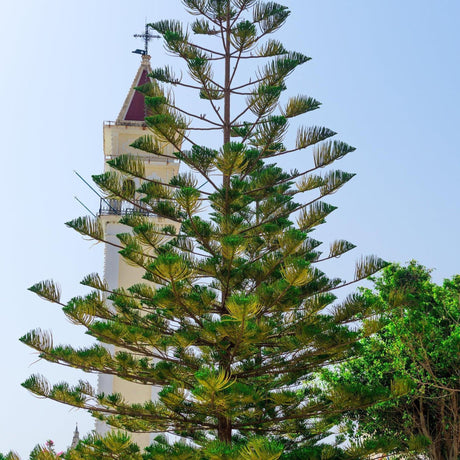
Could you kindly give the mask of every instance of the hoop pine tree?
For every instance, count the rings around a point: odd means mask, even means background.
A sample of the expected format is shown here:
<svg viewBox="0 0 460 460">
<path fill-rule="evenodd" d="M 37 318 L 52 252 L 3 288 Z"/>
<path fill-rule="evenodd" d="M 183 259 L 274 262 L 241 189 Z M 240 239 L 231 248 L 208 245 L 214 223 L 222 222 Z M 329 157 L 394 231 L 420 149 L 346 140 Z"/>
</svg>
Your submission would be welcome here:
<svg viewBox="0 0 460 460">
<path fill-rule="evenodd" d="M 284 24 L 290 11 L 278 3 L 249 0 L 183 0 L 186 9 L 197 17 L 187 30 L 176 20 L 163 20 L 150 25 L 163 37 L 167 52 L 185 61 L 188 77 L 177 76 L 169 66 L 153 70 L 151 82 L 137 89 L 144 94 L 148 113 L 146 123 L 153 133 L 139 138 L 132 146 L 146 154 L 163 156 L 182 162 L 182 171 L 168 183 L 146 178 L 142 162 L 132 155 L 121 155 L 108 162 L 113 170 L 93 178 L 108 197 L 138 204 L 134 197 L 142 196 L 139 213 L 120 218 L 132 231 L 119 235 L 120 251 L 128 261 L 145 269 L 145 282 L 111 292 L 99 275 L 90 275 L 81 282 L 94 290 L 89 295 L 61 302 L 59 288 L 53 281 L 40 282 L 30 289 L 47 300 L 61 305 L 66 316 L 98 341 L 87 349 L 53 345 L 51 335 L 36 329 L 20 339 L 47 360 L 89 372 L 113 374 L 133 382 L 163 387 L 158 400 L 130 405 L 118 394 L 99 394 L 87 383 L 50 385 L 42 375 L 31 376 L 23 385 L 34 393 L 79 408 L 84 408 L 113 426 L 133 432 L 174 433 L 189 443 L 169 446 L 162 439 L 150 448 L 153 459 L 168 451 L 169 458 L 245 458 L 249 459 L 306 458 L 327 425 L 324 416 L 336 414 L 333 403 L 312 385 L 316 370 L 343 360 L 361 336 L 374 330 L 372 315 L 374 306 L 356 293 L 337 303 L 334 290 L 365 278 L 382 268 L 386 264 L 374 255 L 359 259 L 352 282 L 328 278 L 316 264 L 340 256 L 355 246 L 344 240 L 333 241 L 325 255 L 318 250 L 321 243 L 309 235 L 336 207 L 322 201 L 355 175 L 328 167 L 355 149 L 343 142 L 331 139 L 336 133 L 326 127 L 299 127 L 294 145 L 286 147 L 283 142 L 292 119 L 319 108 L 320 103 L 307 95 L 282 99 L 290 73 L 310 59 L 301 53 L 287 51 L 279 41 L 267 38 Z M 209 103 L 210 116 L 191 112 L 176 104 L 170 87 L 183 87 Z M 278 157 L 309 149 L 313 158 L 305 168 L 285 171 L 274 162 Z M 86 236 L 105 242 L 100 221 L 83 216 L 66 224 Z M 205 146 L 195 140 L 194 134 L 206 132 L 221 133 L 220 147 Z M 259 65 L 253 78 L 239 82 L 241 68 L 252 61 Z M 175 155 L 165 155 L 161 143 L 173 144 Z M 160 216 L 167 224 L 153 224 L 145 214 Z M 348 326 L 359 318 L 364 323 L 361 331 Z M 103 344 L 115 345 L 119 351 L 112 355 Z"/>
</svg>

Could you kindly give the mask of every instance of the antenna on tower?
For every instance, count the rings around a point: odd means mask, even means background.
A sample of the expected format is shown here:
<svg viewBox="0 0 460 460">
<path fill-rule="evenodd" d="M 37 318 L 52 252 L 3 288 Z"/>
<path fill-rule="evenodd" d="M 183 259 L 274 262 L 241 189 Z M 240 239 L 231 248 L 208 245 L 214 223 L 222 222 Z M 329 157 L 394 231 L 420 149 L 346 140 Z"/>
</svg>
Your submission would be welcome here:
<svg viewBox="0 0 460 460">
<path fill-rule="evenodd" d="M 75 200 L 87 210 L 92 216 L 96 218 L 97 216 L 76 196 L 74 196 Z"/>
<path fill-rule="evenodd" d="M 148 44 L 151 39 L 156 38 L 161 38 L 161 36 L 160 35 L 156 35 L 150 34 L 149 29 L 152 27 L 146 21 L 145 28 L 145 32 L 142 34 L 134 34 L 133 36 L 136 38 L 143 38 L 144 40 L 144 49 L 137 49 L 133 51 L 132 52 L 132 53 L 137 54 L 144 55 L 142 56 L 148 55 Z"/>
<path fill-rule="evenodd" d="M 74 170 L 74 172 L 90 189 L 108 206 L 111 210 L 116 212 L 117 210 L 112 206 L 111 206 L 110 202 L 95 190 L 76 170 Z M 94 215 L 77 197 L 74 198 L 81 204 L 90 212 Z"/>
</svg>

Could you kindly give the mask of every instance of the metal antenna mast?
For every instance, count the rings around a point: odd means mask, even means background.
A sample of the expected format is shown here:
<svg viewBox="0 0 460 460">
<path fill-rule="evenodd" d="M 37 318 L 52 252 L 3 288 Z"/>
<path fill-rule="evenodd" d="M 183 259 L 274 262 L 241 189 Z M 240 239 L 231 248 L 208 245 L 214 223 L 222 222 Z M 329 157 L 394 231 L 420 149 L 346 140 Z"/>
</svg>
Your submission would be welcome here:
<svg viewBox="0 0 460 460">
<path fill-rule="evenodd" d="M 145 32 L 142 34 L 134 34 L 135 39 L 136 38 L 143 38 L 144 40 L 144 48 L 143 50 L 139 49 L 137 49 L 132 53 L 138 54 L 145 55 L 143 56 L 148 55 L 148 44 L 151 39 L 156 38 L 161 38 L 161 36 L 160 35 L 156 35 L 150 34 L 149 29 L 151 27 L 147 22 L 145 25 Z"/>
</svg>

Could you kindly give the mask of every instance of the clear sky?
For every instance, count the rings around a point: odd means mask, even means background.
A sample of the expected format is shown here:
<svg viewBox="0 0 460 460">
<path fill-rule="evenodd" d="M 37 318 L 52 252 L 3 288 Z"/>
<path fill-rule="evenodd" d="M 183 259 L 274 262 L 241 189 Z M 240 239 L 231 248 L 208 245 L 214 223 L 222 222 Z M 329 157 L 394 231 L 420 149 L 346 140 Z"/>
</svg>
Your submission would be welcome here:
<svg viewBox="0 0 460 460">
<path fill-rule="evenodd" d="M 35 444 L 52 438 L 60 450 L 69 446 L 76 421 L 83 435 L 94 427 L 89 415 L 49 401 L 36 399 L 19 385 L 32 373 L 44 373 L 54 382 L 66 379 L 73 382 L 82 377 L 79 372 L 37 361 L 37 356 L 17 340 L 31 328 L 53 329 L 56 343 L 88 344 L 82 330 L 69 324 L 58 309 L 25 290 L 36 282 L 50 277 L 60 282 L 65 299 L 86 292 L 78 283 L 86 274 L 103 269 L 103 248 L 82 239 L 62 223 L 87 212 L 73 199 L 75 195 L 95 211 L 99 200 L 73 173 L 74 169 L 86 178 L 102 170 L 102 121 L 115 119 L 138 67 L 140 57 L 130 52 L 143 44 L 131 35 L 142 32 L 145 19 L 187 18 L 179 0 L 78 0 L 23 0 L 19 2 L 3 2 L 0 20 L 0 116 L 2 171 L 2 300 L 0 309 L 2 366 L 1 377 L 0 453 L 13 449 L 25 456 Z M 433 269 L 436 282 L 460 272 L 459 227 L 459 149 L 460 65 L 458 52 L 460 43 L 460 2 L 456 0 L 286 0 L 293 13 L 279 36 L 288 49 L 298 50 L 314 58 L 288 80 L 288 92 L 311 95 L 323 103 L 322 109 L 302 120 L 304 124 L 323 124 L 338 132 L 341 139 L 358 148 L 337 166 L 358 175 L 331 200 L 339 207 L 318 236 L 324 241 L 342 237 L 359 245 L 352 255 L 323 267 L 330 274 L 351 278 L 354 260 L 361 254 L 376 254 L 387 260 L 405 262 L 413 258 Z M 150 44 L 153 67 L 171 63 L 159 42 Z M 291 169 L 304 159 L 282 164 Z"/>
</svg>

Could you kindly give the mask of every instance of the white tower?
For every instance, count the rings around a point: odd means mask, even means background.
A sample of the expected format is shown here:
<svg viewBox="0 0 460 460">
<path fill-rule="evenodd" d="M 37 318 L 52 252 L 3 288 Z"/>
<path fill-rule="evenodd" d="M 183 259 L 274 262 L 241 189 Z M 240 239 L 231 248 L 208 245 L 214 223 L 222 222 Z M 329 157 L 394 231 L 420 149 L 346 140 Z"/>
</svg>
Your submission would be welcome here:
<svg viewBox="0 0 460 460">
<path fill-rule="evenodd" d="M 131 143 L 143 135 L 150 134 L 144 121 L 145 113 L 144 96 L 133 89 L 150 81 L 148 75 L 151 71 L 150 64 L 150 56 L 145 54 L 120 112 L 115 122 L 105 122 L 103 127 L 104 149 L 104 155 L 105 161 L 109 160 L 119 155 L 128 153 L 137 156 L 145 162 L 145 173 L 148 178 L 159 179 L 163 182 L 169 182 L 170 178 L 178 173 L 179 162 L 168 160 L 162 157 L 144 153 L 130 147 Z M 129 287 L 142 281 L 143 269 L 127 264 L 120 255 L 117 248 L 111 245 L 105 245 L 105 265 L 104 274 L 106 282 L 111 290 L 118 287 Z M 155 399 L 158 389 L 154 387 L 128 382 L 114 376 L 103 374 L 99 375 L 98 390 L 107 394 L 114 393 L 121 393 L 128 402 L 137 403 Z M 129 232 L 129 228 L 119 223 L 120 217 L 137 209 L 133 204 L 113 200 L 110 205 L 102 200 L 99 217 L 104 228 L 106 241 L 119 244 L 116 234 Z M 133 440 L 142 448 L 150 444 L 152 439 L 150 434 L 132 434 Z M 110 429 L 104 422 L 96 422 L 96 431 L 102 435 Z M 171 155 L 173 151 L 172 145 L 164 145 L 164 153 Z M 161 222 L 157 217 L 151 217 L 154 221 Z M 105 171 L 110 170 L 109 166 L 105 163 Z M 111 351 L 116 351 L 112 346 Z"/>
</svg>

